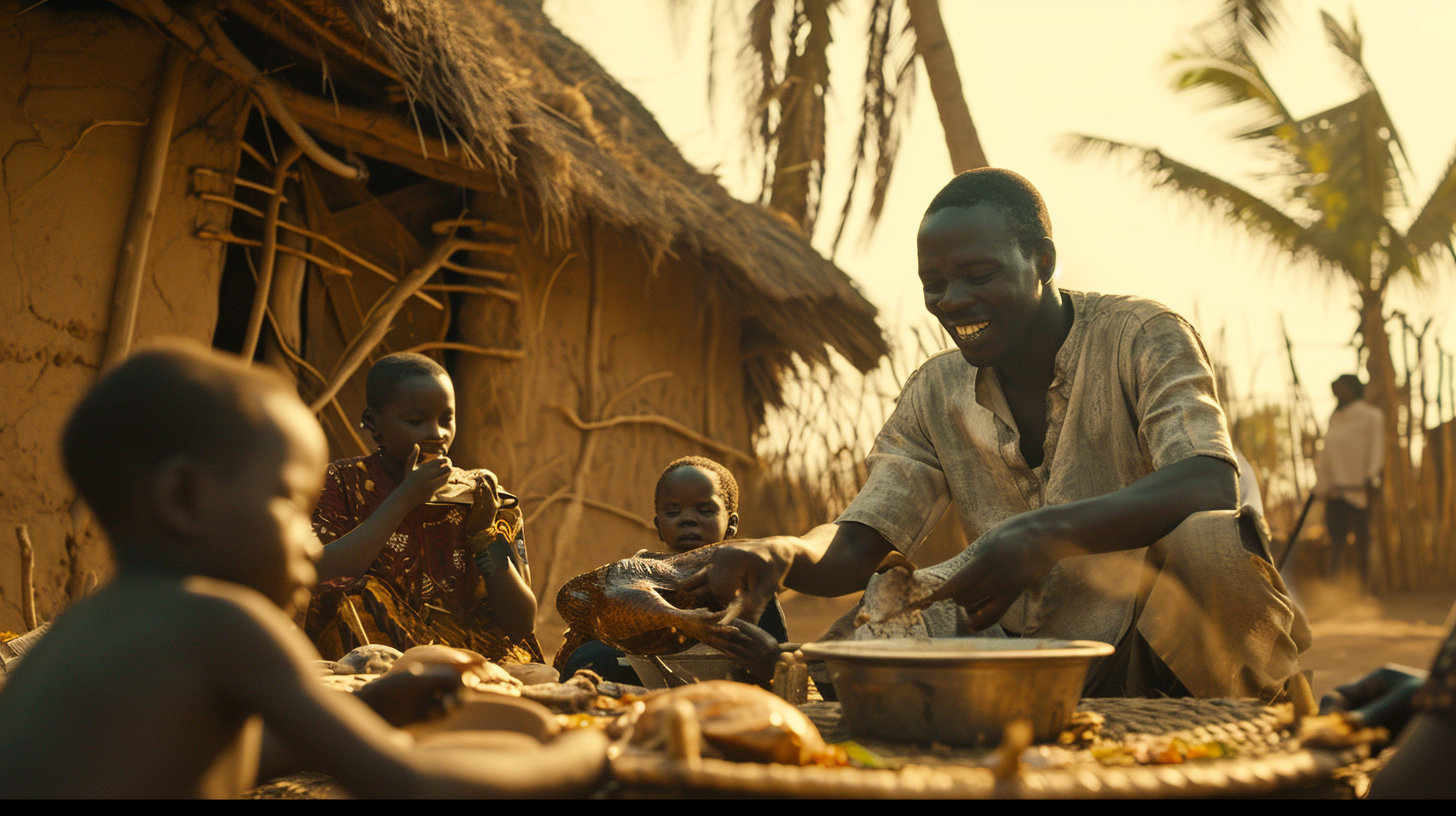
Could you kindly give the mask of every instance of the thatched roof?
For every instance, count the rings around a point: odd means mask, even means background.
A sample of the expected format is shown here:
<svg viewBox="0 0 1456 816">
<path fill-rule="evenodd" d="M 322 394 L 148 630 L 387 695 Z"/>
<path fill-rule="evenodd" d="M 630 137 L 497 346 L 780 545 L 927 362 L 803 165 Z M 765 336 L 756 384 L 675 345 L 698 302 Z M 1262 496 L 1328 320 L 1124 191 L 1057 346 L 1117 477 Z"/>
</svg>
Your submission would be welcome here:
<svg viewBox="0 0 1456 816">
<path fill-rule="evenodd" d="M 338 107 L 353 116 L 335 116 L 336 101 L 317 96 L 318 68 L 291 76 L 287 69 L 270 74 L 306 128 L 358 152 L 399 162 L 429 176 L 444 177 L 446 164 L 468 172 L 450 174 L 450 180 L 483 189 L 510 188 L 532 204 L 550 240 L 587 215 L 638 236 L 649 259 L 669 253 L 700 258 L 705 274 L 714 275 L 751 319 L 745 334 L 751 387 L 763 401 L 775 402 L 783 367 L 794 353 L 809 361 L 827 361 L 826 347 L 835 349 L 862 371 L 873 367 L 887 350 L 872 307 L 843 272 L 817 253 L 797 230 L 761 207 L 731 198 L 714 177 L 690 166 L 641 103 L 615 81 L 586 51 L 559 32 L 533 0 L 453 0 L 449 2 L 399 2 L 392 0 L 233 0 L 225 27 L 237 33 L 240 25 L 328 66 Z M 159 18 L 154 0 L 116 0 L 146 17 Z M 409 157 L 399 147 L 419 136 L 420 144 Z M 392 127 L 397 136 L 389 147 L 377 145 Z M 258 51 L 239 37 L 243 51 Z"/>
</svg>

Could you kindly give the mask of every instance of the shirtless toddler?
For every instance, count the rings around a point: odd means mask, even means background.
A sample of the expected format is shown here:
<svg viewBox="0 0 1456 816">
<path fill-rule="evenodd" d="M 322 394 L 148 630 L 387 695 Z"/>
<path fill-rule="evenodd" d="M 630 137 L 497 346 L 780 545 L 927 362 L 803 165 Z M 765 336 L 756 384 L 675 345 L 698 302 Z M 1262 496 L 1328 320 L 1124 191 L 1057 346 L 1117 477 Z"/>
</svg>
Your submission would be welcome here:
<svg viewBox="0 0 1456 816">
<path fill-rule="evenodd" d="M 117 567 L 116 580 L 61 614 L 0 691 L 0 790 L 8 797 L 234 797 L 256 783 L 264 727 L 297 764 L 332 776 L 351 793 L 368 797 L 573 795 L 591 791 L 605 771 L 605 740 L 599 733 L 571 732 L 530 754 L 418 748 L 359 699 L 328 689 L 315 679 L 310 664 L 319 655 L 288 619 L 297 604 L 307 601 L 319 548 L 309 524 L 326 464 L 326 445 L 317 422 L 283 379 L 191 343 L 143 350 L 102 378 L 71 416 L 63 441 L 66 470 L 111 540 Z"/>
</svg>

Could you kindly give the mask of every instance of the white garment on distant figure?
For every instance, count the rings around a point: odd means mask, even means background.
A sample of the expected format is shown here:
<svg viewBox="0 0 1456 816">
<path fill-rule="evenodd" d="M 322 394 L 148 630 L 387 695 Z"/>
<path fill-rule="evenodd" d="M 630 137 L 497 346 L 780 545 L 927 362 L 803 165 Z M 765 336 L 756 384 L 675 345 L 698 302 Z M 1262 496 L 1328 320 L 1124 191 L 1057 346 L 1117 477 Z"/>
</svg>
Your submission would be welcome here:
<svg viewBox="0 0 1456 816">
<path fill-rule="evenodd" d="M 1316 462 L 1316 494 L 1322 498 L 1339 500 L 1363 510 L 1368 505 L 1367 482 L 1374 481 L 1382 471 L 1384 452 L 1384 416 L 1380 409 L 1360 399 L 1334 411 L 1329 422 L 1322 451 Z"/>
</svg>

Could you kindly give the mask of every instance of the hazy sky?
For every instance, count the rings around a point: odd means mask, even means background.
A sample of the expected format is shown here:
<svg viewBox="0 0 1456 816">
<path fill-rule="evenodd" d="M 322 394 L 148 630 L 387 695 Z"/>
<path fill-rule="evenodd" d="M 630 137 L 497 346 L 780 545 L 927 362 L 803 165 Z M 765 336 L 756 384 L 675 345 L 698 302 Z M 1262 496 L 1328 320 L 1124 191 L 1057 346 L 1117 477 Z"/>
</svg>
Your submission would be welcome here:
<svg viewBox="0 0 1456 816">
<path fill-rule="evenodd" d="M 1033 180 L 1048 202 L 1059 252 L 1059 283 L 1066 288 L 1142 295 L 1164 302 L 1193 321 L 1213 351 L 1222 329 L 1238 396 L 1258 395 L 1284 401 L 1286 370 L 1277 322 L 1282 313 L 1295 344 L 1297 362 L 1321 418 L 1334 407 L 1326 384 L 1356 364 L 1349 342 L 1358 324 L 1351 287 L 1312 268 L 1291 266 L 1259 244 L 1166 194 L 1152 193 L 1131 166 L 1100 159 L 1070 160 L 1059 146 L 1064 133 L 1082 132 L 1160 148 L 1174 158 L 1247 185 L 1256 166 L 1246 148 L 1227 139 L 1236 121 L 1170 89 L 1167 55 L 1217 9 L 1217 0 L 942 0 L 941 5 L 973 116 L 991 164 L 1011 168 Z M 1356 92 L 1323 34 L 1318 11 L 1326 8 L 1346 24 L 1352 7 L 1365 39 L 1365 64 L 1380 89 L 1414 168 L 1411 199 L 1422 204 L 1456 152 L 1456 6 L 1451 0 L 1371 0 L 1333 3 L 1288 0 L 1287 24 L 1274 51 L 1261 54 L 1270 82 L 1296 117 L 1348 101 Z M 716 168 L 732 193 L 751 200 L 759 191 L 742 172 L 743 132 L 731 62 L 739 33 L 720 29 L 719 42 L 728 44 L 718 72 L 723 94 L 710 122 L 706 85 L 709 1 L 684 0 L 671 15 L 668 0 L 547 0 L 546 9 L 558 26 L 587 49 L 652 111 L 689 160 L 704 169 Z M 906 324 L 926 319 L 915 269 L 914 236 L 923 209 L 951 172 L 929 88 L 922 80 L 882 221 L 872 240 L 861 244 L 854 221 L 836 259 L 880 308 L 891 337 L 903 338 Z M 830 102 L 831 174 L 823 211 L 837 215 L 854 130 L 863 61 L 863 0 L 842 0 L 830 63 L 838 94 Z M 1388 301 L 1420 322 L 1431 316 L 1447 350 L 1456 348 L 1456 277 L 1449 257 L 1438 263 L 1427 289 L 1397 288 Z M 826 250 L 834 219 L 825 217 L 814 243 Z M 1395 221 L 1404 227 L 1414 212 Z"/>
</svg>

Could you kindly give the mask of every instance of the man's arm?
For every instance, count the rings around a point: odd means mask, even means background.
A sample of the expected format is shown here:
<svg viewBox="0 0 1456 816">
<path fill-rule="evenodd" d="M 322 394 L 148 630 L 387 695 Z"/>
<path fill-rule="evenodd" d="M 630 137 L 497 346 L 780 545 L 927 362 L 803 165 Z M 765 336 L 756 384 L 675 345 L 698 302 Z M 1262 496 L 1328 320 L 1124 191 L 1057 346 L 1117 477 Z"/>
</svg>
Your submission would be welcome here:
<svg viewBox="0 0 1456 816">
<path fill-rule="evenodd" d="M 1136 549 L 1149 546 L 1170 533 L 1191 514 L 1204 511 L 1237 509 L 1237 475 L 1230 463 L 1207 456 L 1194 456 L 1162 468 L 1113 493 L 1065 504 L 1048 506 L 1010 518 L 988 532 L 976 542 L 977 551 L 971 560 L 926 600 L 925 604 L 952 597 L 970 613 L 969 625 L 978 631 L 995 623 L 1023 591 L 1042 578 L 1061 558 Z"/>
<path fill-rule="evenodd" d="M 862 590 L 884 557 L 893 549 L 889 541 L 870 526 L 854 522 L 820 525 L 802 536 L 781 536 L 757 540 L 734 541 L 719 548 L 706 566 L 683 584 L 684 589 L 706 593 L 724 603 L 740 597 L 745 605 L 740 617 L 756 621 L 779 590 L 786 587 L 812 596 L 833 597 Z"/>
</svg>

